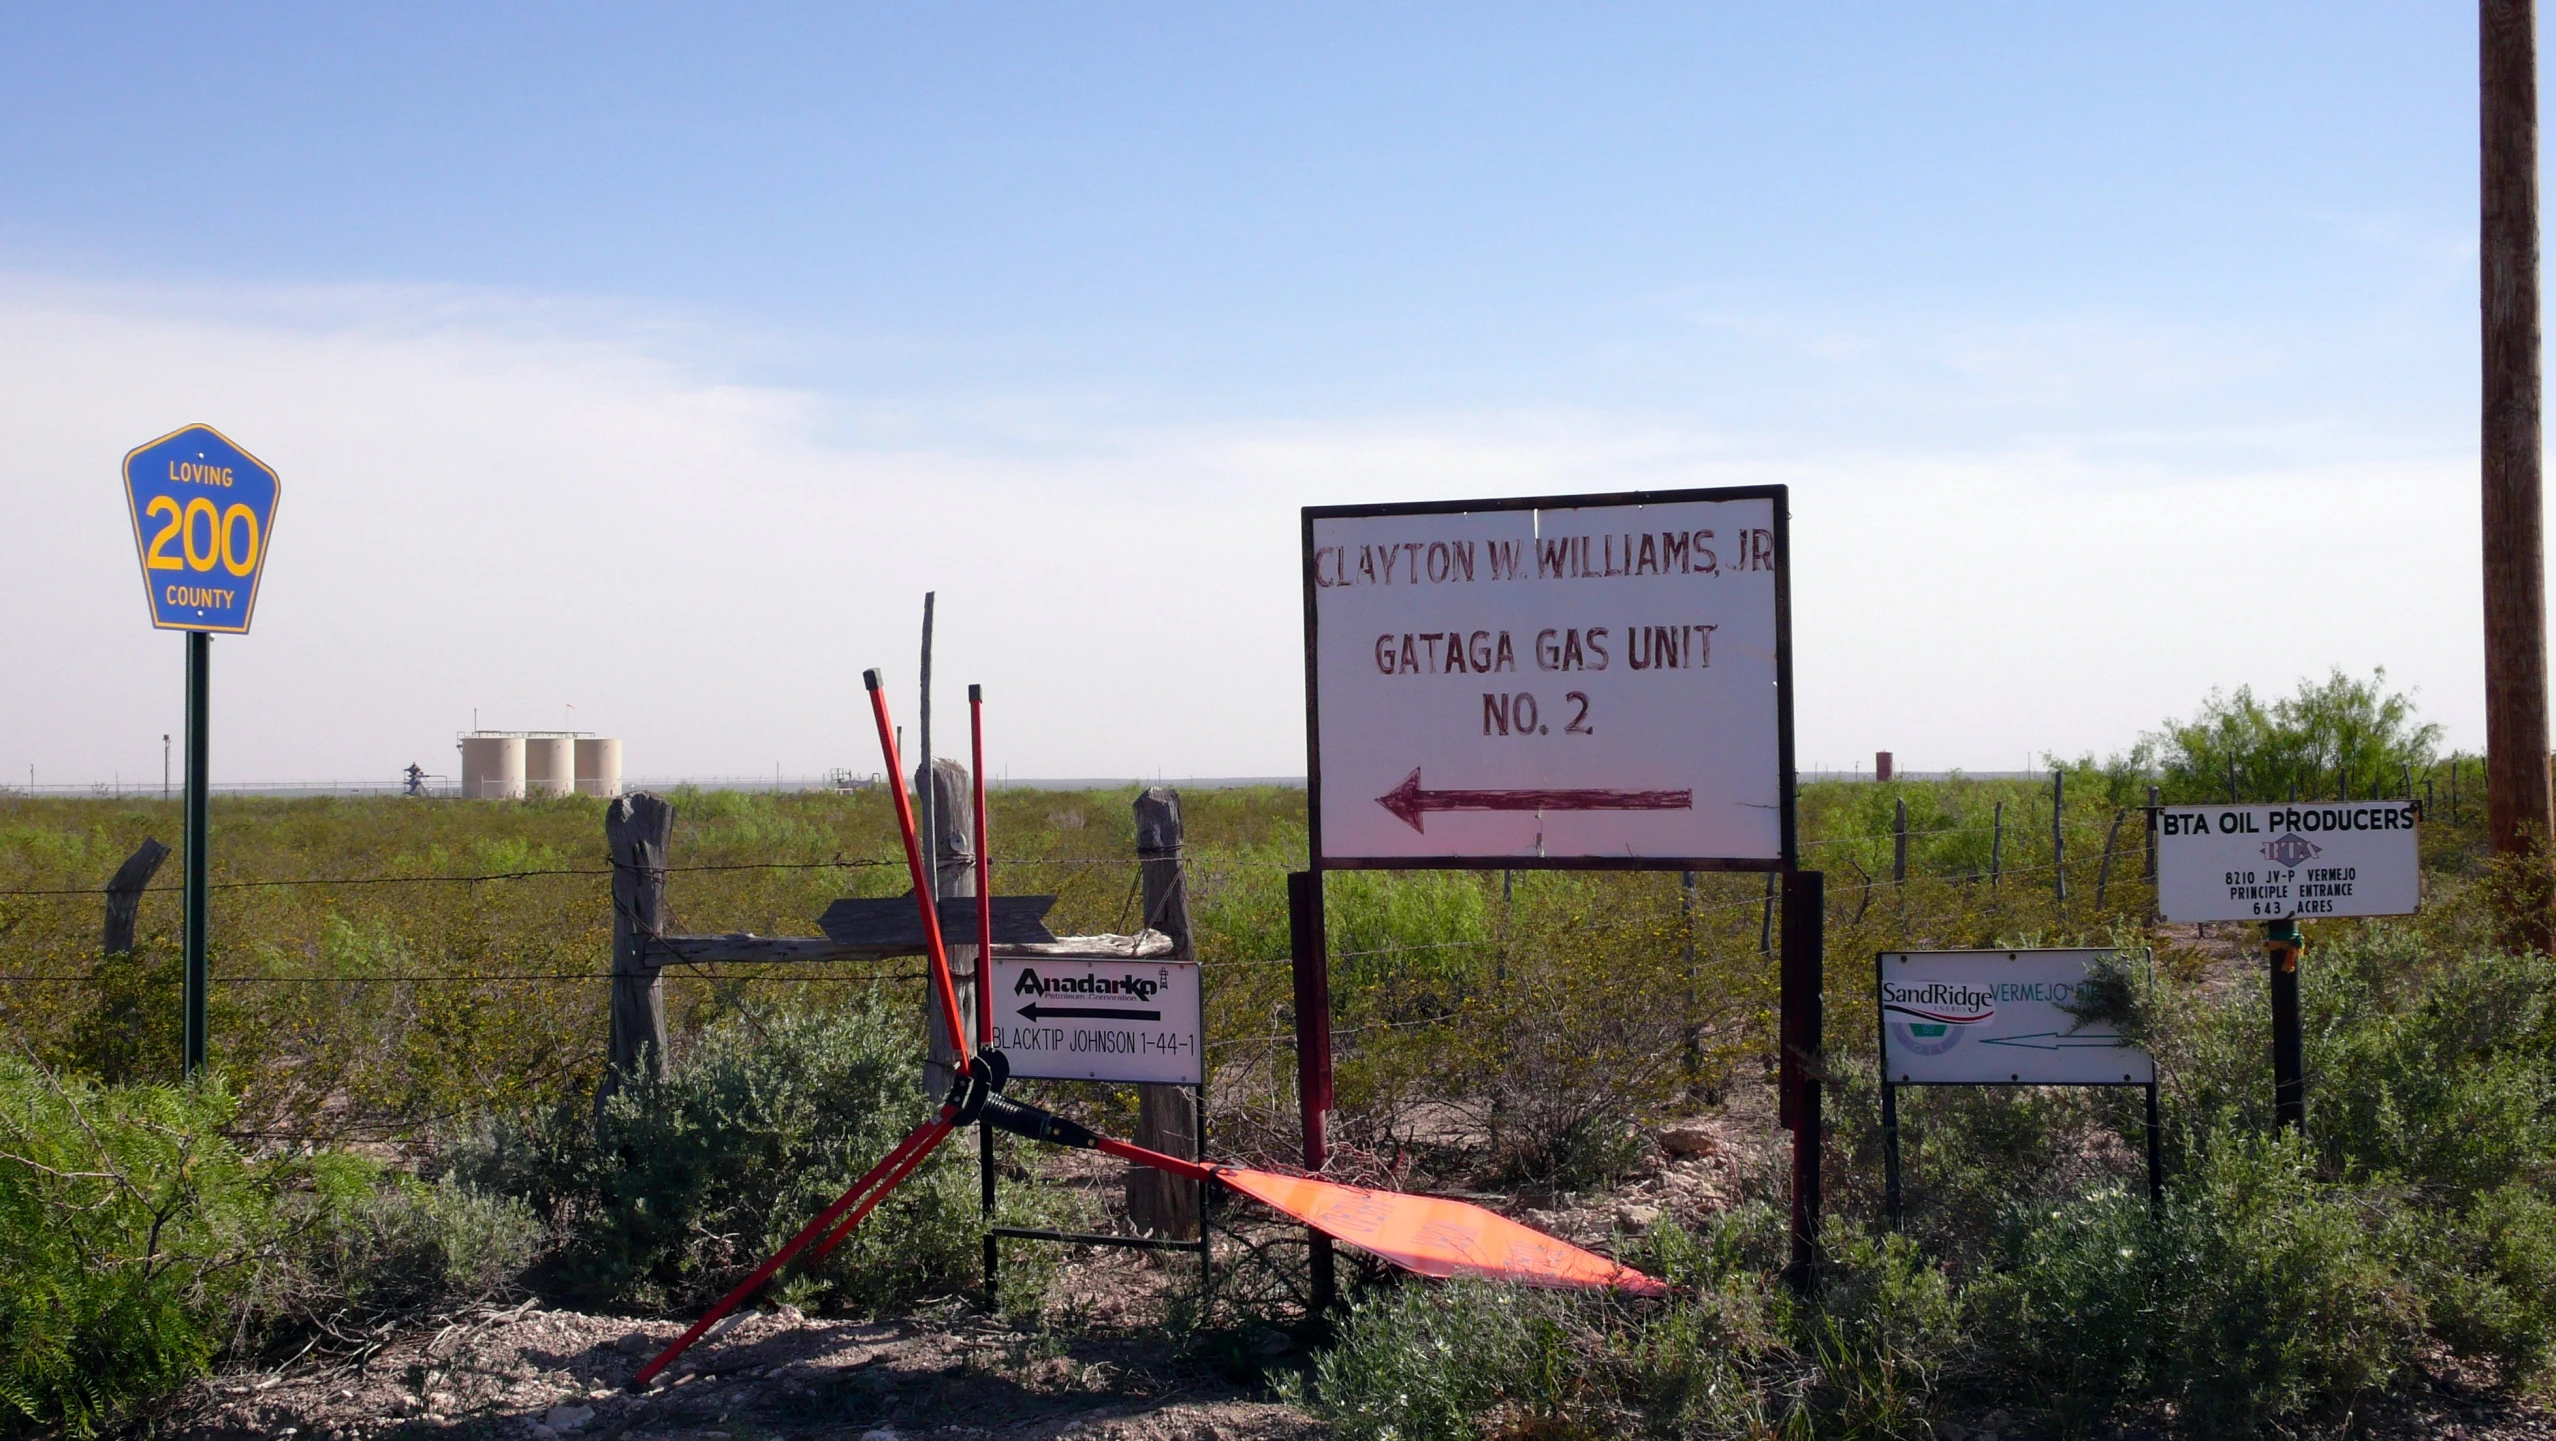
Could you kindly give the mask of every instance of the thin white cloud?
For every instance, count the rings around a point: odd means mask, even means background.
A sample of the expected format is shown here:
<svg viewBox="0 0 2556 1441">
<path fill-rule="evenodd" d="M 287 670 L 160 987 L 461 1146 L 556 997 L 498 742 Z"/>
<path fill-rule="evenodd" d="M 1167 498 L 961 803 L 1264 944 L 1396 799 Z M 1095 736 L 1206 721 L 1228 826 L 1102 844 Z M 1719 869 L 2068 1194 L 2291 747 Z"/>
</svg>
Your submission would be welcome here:
<svg viewBox="0 0 2556 1441">
<path fill-rule="evenodd" d="M 411 760 L 449 771 L 453 731 L 559 723 L 625 736 L 635 773 L 709 775 L 873 767 L 857 673 L 883 664 L 909 710 L 920 592 L 941 591 L 941 671 L 952 708 L 969 680 L 988 684 L 999 764 L 1014 775 L 1289 774 L 1303 767 L 1296 509 L 1300 504 L 1780 481 L 1793 486 L 1802 760 L 1844 766 L 1892 748 L 1905 766 L 2011 768 L 2036 751 L 2114 748 L 2219 684 L 2287 685 L 2328 667 L 2384 664 L 2471 745 L 2480 727 L 2471 464 L 2458 456 L 2287 467 L 2112 458 L 2102 445 L 2053 440 L 2030 452 L 1840 447 L 1593 412 L 1422 415 L 1363 423 L 1134 428 L 1036 404 L 900 414 L 897 445 L 837 442 L 846 412 L 900 408 L 897 397 L 821 397 L 732 382 L 676 344 L 695 329 L 588 307 L 440 291 L 230 296 L 68 287 L 22 278 L 0 289 L 0 489 L 13 513 L 0 580 L 0 765 L 48 781 L 150 778 L 179 708 L 179 643 L 147 629 L 115 465 L 129 447 L 191 420 L 213 422 L 282 471 L 286 496 L 254 635 L 216 643 L 216 779 L 386 779 Z M 1039 414 L 1036 433 L 998 427 L 1005 412 Z M 1991 358 L 2028 372 L 2031 346 Z"/>
</svg>

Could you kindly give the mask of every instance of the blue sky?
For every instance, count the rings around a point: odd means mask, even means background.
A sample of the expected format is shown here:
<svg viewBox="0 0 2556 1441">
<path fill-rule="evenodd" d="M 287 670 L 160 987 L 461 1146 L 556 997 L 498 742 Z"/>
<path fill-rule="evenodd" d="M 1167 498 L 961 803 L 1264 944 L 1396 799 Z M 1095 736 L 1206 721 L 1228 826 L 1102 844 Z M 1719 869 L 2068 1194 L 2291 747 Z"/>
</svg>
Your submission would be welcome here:
<svg viewBox="0 0 2556 1441">
<path fill-rule="evenodd" d="M 0 483 L 75 543 L 21 549 L 0 598 L 49 621 L 0 636 L 0 664 L 60 682 L 0 702 L 0 748 L 61 779 L 102 779 L 153 759 L 175 692 L 174 640 L 142 630 L 112 478 L 121 451 L 192 419 L 214 422 L 284 471 L 288 506 L 256 635 L 236 643 L 242 727 L 217 776 L 371 775 L 448 744 L 475 704 L 491 724 L 543 725 L 566 703 L 630 738 L 634 770 L 705 775 L 858 762 L 839 694 L 741 716 L 706 694 L 713 682 L 780 682 L 810 655 L 908 665 L 916 593 L 943 590 L 952 666 L 1047 710 L 1015 773 L 1271 773 L 1301 769 L 1291 511 L 1306 503 L 1781 479 L 1796 487 L 1805 760 L 2010 768 L 2037 750 L 2110 749 L 2221 685 L 2385 664 L 2469 745 L 2482 733 L 2474 571 L 2474 24 L 2472 8 L 2213 7 L 1089 7 L 20 9 L 0 53 Z M 1133 718 L 1087 692 L 1169 624 L 1191 696 Z M 675 561 L 648 653 L 595 591 L 620 546 Z M 701 677 L 699 692 L 631 683 L 641 665 Z M 1170 554 L 1149 583 L 1134 554 L 1144 536 Z M 389 587 L 433 603 L 365 609 Z"/>
</svg>

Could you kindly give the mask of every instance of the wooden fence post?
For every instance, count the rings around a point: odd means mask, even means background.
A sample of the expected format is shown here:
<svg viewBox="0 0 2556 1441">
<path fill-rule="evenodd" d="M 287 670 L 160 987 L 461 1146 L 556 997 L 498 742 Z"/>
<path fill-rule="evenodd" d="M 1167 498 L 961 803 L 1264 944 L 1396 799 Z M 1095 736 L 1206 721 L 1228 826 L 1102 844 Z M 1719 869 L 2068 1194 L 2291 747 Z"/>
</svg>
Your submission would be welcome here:
<svg viewBox="0 0 2556 1441">
<path fill-rule="evenodd" d="M 147 838 L 121 866 L 107 885 L 101 953 L 110 956 L 130 953 L 134 947 L 134 935 L 142 893 L 170 851 L 154 838 Z"/>
<path fill-rule="evenodd" d="M 2063 905 L 2067 898 L 2065 862 L 2064 805 L 2064 768 L 2053 767 L 2053 806 L 2052 831 L 2054 900 Z"/>
<path fill-rule="evenodd" d="M 966 765 L 952 758 L 937 758 L 930 767 L 927 790 L 919 763 L 916 790 L 930 797 L 935 828 L 932 834 L 934 869 L 940 900 L 973 899 L 976 893 L 971 774 Z M 955 1052 L 945 1032 L 936 997 L 927 986 L 922 1000 L 924 1024 L 930 1047 L 921 1085 L 928 1099 L 937 1102 L 945 1098 L 956 1079 Z M 975 982 L 978 946 L 944 942 L 964 1024 L 973 1032 L 977 1000 Z M 973 928 L 973 907 L 969 907 L 969 930 Z"/>
<path fill-rule="evenodd" d="M 2099 867 L 2095 904 L 2099 913 L 2105 903 L 2109 874 L 2112 867 L 2118 836 L 2127 811 L 2117 808 L 2107 832 L 2104 849 Z"/>
<path fill-rule="evenodd" d="M 2157 847 L 2160 828 L 2160 806 L 2161 788 L 2151 784 L 2147 789 L 2145 852 L 2143 867 L 2143 880 L 2154 881 L 2157 875 Z"/>
<path fill-rule="evenodd" d="M 666 865 L 675 810 L 662 797 L 642 792 L 620 797 L 606 811 L 605 830 L 613 871 L 611 882 L 614 917 L 609 1049 L 606 1070 L 597 1093 L 598 1110 L 627 1074 L 660 1079 L 666 1074 L 668 1041 L 660 970 L 649 958 L 650 943 L 666 929 Z"/>
<path fill-rule="evenodd" d="M 1907 877 L 1908 831 L 1906 803 L 1904 797 L 1896 800 L 1893 834 L 1893 879 L 1895 884 L 1904 885 Z"/>
<path fill-rule="evenodd" d="M 2000 887 L 2002 878 L 2003 800 L 1995 801 L 1992 816 L 1992 845 L 1990 865 L 1990 876 L 1992 892 Z"/>
<path fill-rule="evenodd" d="M 1142 886 L 1144 927 L 1162 932 L 1172 940 L 1174 961 L 1195 962 L 1196 956 L 1182 862 L 1182 824 L 1178 791 L 1158 786 L 1147 789 L 1134 800 L 1135 834 Z M 1130 1167 L 1125 1193 L 1131 1222 L 1142 1232 L 1178 1239 L 1193 1239 L 1200 1229 L 1200 1185 L 1150 1168 Z M 1138 1145 L 1190 1160 L 1200 1156 L 1196 1106 L 1178 1084 L 1139 1085 L 1139 1112 L 1135 1140 Z"/>
</svg>

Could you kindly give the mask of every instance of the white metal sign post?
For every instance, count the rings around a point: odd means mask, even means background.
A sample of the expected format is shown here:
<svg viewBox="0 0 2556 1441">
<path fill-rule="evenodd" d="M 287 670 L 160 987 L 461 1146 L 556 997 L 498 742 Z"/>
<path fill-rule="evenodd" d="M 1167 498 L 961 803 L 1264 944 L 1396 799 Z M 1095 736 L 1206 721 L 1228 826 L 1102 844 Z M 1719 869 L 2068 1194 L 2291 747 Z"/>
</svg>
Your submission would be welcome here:
<svg viewBox="0 0 2556 1441">
<path fill-rule="evenodd" d="M 2264 924 L 2273 1042 L 2276 1122 L 2304 1131 L 2304 1061 L 2297 964 L 2303 946 L 2298 919 L 2411 914 L 2420 908 L 2419 804 L 2410 799 L 2161 807 L 2157 819 L 2158 909 L 2165 919 L 2178 922 L 2255 921 Z"/>
<path fill-rule="evenodd" d="M 1896 1089 L 1903 1085 L 2086 1085 L 2143 1087 L 2145 1098 L 2151 1201 L 2161 1196 L 2159 1119 L 2154 1060 L 2108 1025 L 2085 1021 L 2070 1010 L 2083 994 L 2091 965 L 2118 953 L 2102 948 L 1881 953 L 1875 962 L 1887 1210 L 1895 1226 L 1902 1212 Z"/>
<path fill-rule="evenodd" d="M 1331 1094 L 1330 1011 L 1320 875 L 1330 868 L 1757 870 L 1784 875 L 1781 1123 L 1794 1131 L 1793 1279 L 1806 1286 L 1818 1217 L 1821 876 L 1796 867 L 1787 491 L 1770 486 L 1305 509 L 1303 527 L 1310 866 L 1289 880 L 1305 1165 L 1320 1170 Z M 1313 1238 L 1316 1304 L 1331 1297 L 1328 1242 Z"/>
<path fill-rule="evenodd" d="M 993 960 L 993 1012 L 1011 1075 L 1030 1078 L 1191 1085 L 1203 1085 L 1201 982 L 1196 962 L 1009 959 L 998 956 Z"/>
</svg>

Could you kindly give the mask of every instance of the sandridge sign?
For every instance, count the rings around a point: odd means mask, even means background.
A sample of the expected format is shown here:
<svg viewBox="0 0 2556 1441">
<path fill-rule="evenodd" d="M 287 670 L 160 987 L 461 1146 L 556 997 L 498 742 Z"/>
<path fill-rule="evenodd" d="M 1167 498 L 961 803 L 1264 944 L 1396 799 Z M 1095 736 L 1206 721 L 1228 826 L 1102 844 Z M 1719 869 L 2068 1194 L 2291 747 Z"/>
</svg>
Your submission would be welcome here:
<svg viewBox="0 0 2556 1441">
<path fill-rule="evenodd" d="M 2078 1002 L 2092 964 L 2115 953 L 2104 948 L 1883 953 L 1877 960 L 1876 979 L 1884 1079 L 1889 1084 L 2016 1084 L 2149 1085 L 2155 1080 L 2154 1060 L 2107 1025 L 2087 1022 L 2068 1009 Z"/>
<path fill-rule="evenodd" d="M 2158 910 L 2168 921 L 2287 921 L 2308 918 L 2410 914 L 2420 908 L 2419 804 L 2409 799 L 2255 805 L 2170 806 L 2159 810 L 2157 826 Z"/>
<path fill-rule="evenodd" d="M 1795 860 L 1786 492 L 1782 486 L 1485 501 L 1306 508 L 1303 519 L 1310 817 L 1317 866 L 1789 870 Z"/>
<path fill-rule="evenodd" d="M 2096 948 L 1884 952 L 1876 956 L 1876 1011 L 1880 1045 L 1880 1090 L 1886 1214 L 1897 1228 L 1904 1212 L 1897 1091 L 1903 1086 L 2060 1085 L 2137 1087 L 2143 1089 L 2149 1198 L 2152 1206 L 2162 1205 L 2162 1135 L 2154 1058 L 2106 1024 L 2078 1014 L 2096 966 L 2117 956 L 2137 955 L 2145 971 L 2146 953 Z"/>
</svg>

